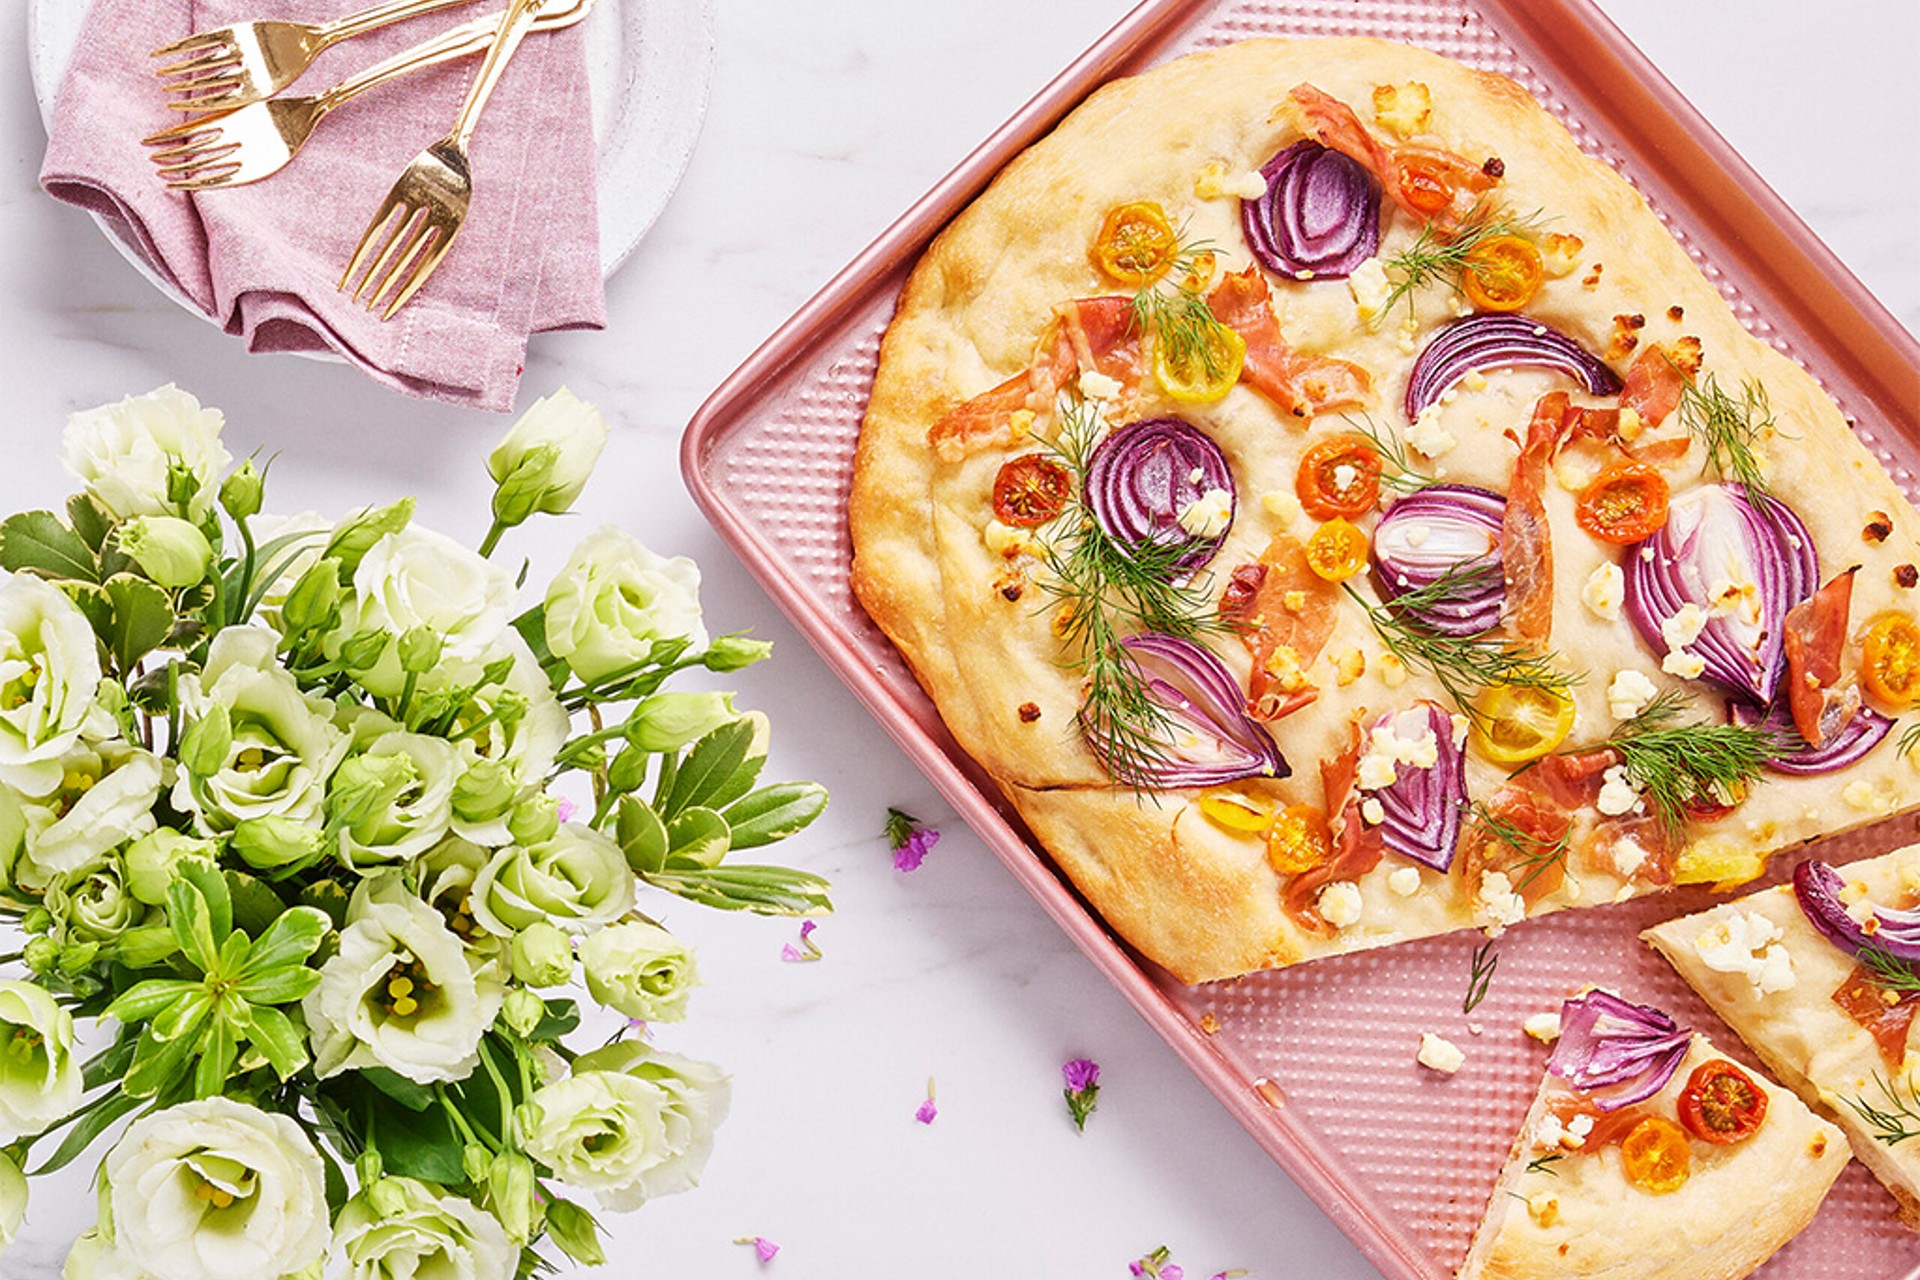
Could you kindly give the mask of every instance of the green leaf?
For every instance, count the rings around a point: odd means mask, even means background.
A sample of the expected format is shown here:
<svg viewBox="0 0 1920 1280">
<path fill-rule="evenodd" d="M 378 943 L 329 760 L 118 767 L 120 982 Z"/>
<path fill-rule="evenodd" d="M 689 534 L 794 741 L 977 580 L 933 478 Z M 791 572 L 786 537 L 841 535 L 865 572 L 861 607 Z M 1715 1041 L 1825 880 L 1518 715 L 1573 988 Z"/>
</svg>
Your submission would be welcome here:
<svg viewBox="0 0 1920 1280">
<path fill-rule="evenodd" d="M 183 954 L 189 962 L 204 973 L 212 971 L 217 962 L 218 949 L 211 923 L 211 912 L 205 896 L 187 876 L 181 875 L 168 885 L 168 921 Z"/>
<path fill-rule="evenodd" d="M 222 941 L 233 931 L 232 899 L 224 875 L 209 862 L 190 860 L 181 865 L 179 874 L 199 889 L 207 904 L 209 924 L 214 940 Z"/>
<path fill-rule="evenodd" d="M 763 915 L 808 916 L 831 913 L 830 884 L 818 876 L 788 868 L 756 865 L 729 865 L 716 868 L 662 871 L 644 876 L 649 883 L 694 902 L 721 909 L 746 910 Z"/>
<path fill-rule="evenodd" d="M 362 1079 L 396 1102 L 415 1112 L 424 1112 L 435 1104 L 435 1095 L 430 1087 L 416 1083 L 387 1068 L 365 1068 L 359 1073 Z"/>
<path fill-rule="evenodd" d="M 670 858 L 705 867 L 715 866 L 723 859 L 731 847 L 730 830 L 727 820 L 714 810 L 695 807 L 683 811 L 666 824 Z"/>
<path fill-rule="evenodd" d="M 637 797 L 632 795 L 621 798 L 616 821 L 616 840 L 626 854 L 630 867 L 643 874 L 661 869 L 667 854 L 669 839 L 666 828 L 652 808 Z"/>
<path fill-rule="evenodd" d="M 112 945 L 112 958 L 119 964 L 136 971 L 156 967 L 180 951 L 178 943 L 171 930 L 165 923 L 138 926 L 126 931 Z"/>
<path fill-rule="evenodd" d="M 127 1094 L 137 1098 L 154 1096 L 181 1078 L 195 1047 L 195 1040 L 185 1037 L 164 1041 L 155 1038 L 150 1027 L 142 1036 L 131 1066 L 122 1084 Z"/>
<path fill-rule="evenodd" d="M 232 989 L 256 1006 L 268 1006 L 292 1003 L 303 999 L 321 980 L 318 970 L 295 965 L 267 971 L 239 980 Z"/>
<path fill-rule="evenodd" d="M 74 579 L 85 582 L 98 582 L 98 565 L 96 557 L 79 535 L 69 528 L 52 512 L 42 510 L 17 513 L 0 523 L 0 567 L 13 572 L 29 572 L 56 579 Z"/>
<path fill-rule="evenodd" d="M 325 913 L 314 907 L 298 906 L 283 911 L 258 937 L 243 975 L 251 976 L 303 962 L 319 948 L 332 924 Z"/>
<path fill-rule="evenodd" d="M 183 1040 L 190 1036 L 211 1013 L 213 1007 L 212 998 L 204 987 L 200 988 L 169 1005 L 149 1023 L 148 1029 L 157 1040 L 168 1041 Z"/>
<path fill-rule="evenodd" d="M 546 1013 L 528 1035 L 528 1040 L 555 1042 L 575 1030 L 581 1022 L 579 1006 L 574 1000 L 546 1000 Z"/>
<path fill-rule="evenodd" d="M 525 641 L 548 679 L 553 690 L 558 693 L 565 685 L 570 673 L 566 662 L 552 654 L 547 641 L 545 609 L 544 605 L 538 605 L 512 620 L 513 626 Z"/>
<path fill-rule="evenodd" d="M 222 1093 L 237 1055 L 237 1045 L 233 1026 L 227 1019 L 215 1017 L 211 1022 L 204 1040 L 196 1066 L 194 1084 L 196 1098 L 210 1098 Z"/>
<path fill-rule="evenodd" d="M 732 778 L 745 762 L 755 735 L 755 723 L 743 717 L 711 731 L 695 743 L 682 761 L 670 791 L 660 805 L 661 814 L 670 819 L 684 809 L 695 806 L 713 807 L 713 798 Z"/>
<path fill-rule="evenodd" d="M 363 1086 L 355 1095 L 355 1112 L 362 1120 L 364 1131 L 374 1133 L 386 1173 L 411 1177 L 446 1185 L 458 1185 L 466 1180 L 463 1158 L 464 1144 L 442 1108 L 436 1106 L 419 1113 L 390 1100 L 372 1086 Z"/>
<path fill-rule="evenodd" d="M 809 781 L 773 785 L 753 792 L 727 806 L 722 812 L 730 827 L 732 849 L 744 849 L 758 847 L 785 839 L 810 825 L 827 807 L 828 793 L 824 787 Z"/>
<path fill-rule="evenodd" d="M 276 1009 L 256 1006 L 250 1010 L 250 1024 L 247 1030 L 247 1039 L 257 1047 L 282 1081 L 288 1080 L 306 1064 L 308 1057 L 303 1036 L 290 1017 Z"/>
<path fill-rule="evenodd" d="M 256 937 L 263 936 L 287 911 L 286 904 L 273 889 L 257 877 L 229 868 L 223 873 L 232 900 L 235 923 L 247 934 Z"/>
<path fill-rule="evenodd" d="M 129 1025 L 149 1022 L 162 1011 L 186 996 L 204 991 L 204 987 L 198 982 L 174 979 L 152 979 L 139 982 L 116 998 L 105 1010 L 103 1016 L 113 1018 Z"/>
<path fill-rule="evenodd" d="M 121 1038 L 86 1064 L 83 1077 L 85 1089 L 91 1090 L 108 1083 L 117 1082 L 126 1074 L 133 1058 L 137 1043 L 137 1035 L 123 1034 Z"/>
<path fill-rule="evenodd" d="M 35 1177 L 61 1169 L 78 1157 L 100 1136 L 120 1119 L 145 1104 L 146 1098 L 121 1089 L 108 1095 L 74 1125 L 51 1157 L 30 1174 Z"/>
<path fill-rule="evenodd" d="M 130 671 L 140 660 L 166 640 L 176 621 L 171 601 L 163 589 L 146 579 L 129 575 L 118 575 L 106 580 L 105 591 L 111 610 L 111 621 L 103 638 L 120 671 Z"/>
<path fill-rule="evenodd" d="M 114 525 L 114 519 L 85 492 L 70 496 L 67 505 L 68 523 L 74 532 L 91 551 L 97 554 L 105 545 Z"/>
</svg>

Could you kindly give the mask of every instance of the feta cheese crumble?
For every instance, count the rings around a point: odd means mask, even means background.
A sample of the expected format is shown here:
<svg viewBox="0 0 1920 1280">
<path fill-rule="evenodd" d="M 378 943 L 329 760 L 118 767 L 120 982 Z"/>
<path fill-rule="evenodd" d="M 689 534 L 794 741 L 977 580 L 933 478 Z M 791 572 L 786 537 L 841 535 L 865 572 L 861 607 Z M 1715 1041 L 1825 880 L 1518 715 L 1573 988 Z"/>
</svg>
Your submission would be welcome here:
<svg viewBox="0 0 1920 1280">
<path fill-rule="evenodd" d="M 1232 519 L 1232 495 L 1224 489 L 1213 488 L 1205 491 L 1202 496 L 1182 507 L 1178 514 L 1178 522 L 1185 531 L 1196 539 L 1214 539 L 1224 534 Z"/>
<path fill-rule="evenodd" d="M 1603 773 L 1603 784 L 1596 800 L 1596 807 L 1602 815 L 1615 816 L 1633 812 L 1640 804 L 1640 794 L 1628 777 L 1628 771 L 1624 765 L 1613 765 Z"/>
<path fill-rule="evenodd" d="M 1422 879 L 1418 868 L 1411 866 L 1402 866 L 1390 873 L 1387 879 L 1388 888 L 1398 896 L 1409 897 L 1416 895 L 1422 887 Z"/>
<path fill-rule="evenodd" d="M 1324 888 L 1316 899 L 1316 912 L 1336 929 L 1344 929 L 1358 922 L 1362 917 L 1364 904 L 1358 886 L 1350 881 L 1337 881 Z"/>
<path fill-rule="evenodd" d="M 1490 922 L 1489 935 L 1496 936 L 1509 926 L 1525 918 L 1526 906 L 1521 894 L 1514 892 L 1512 881 L 1505 872 L 1490 870 L 1483 873 L 1476 898 L 1477 916 Z"/>
<path fill-rule="evenodd" d="M 1348 276 L 1349 290 L 1354 300 L 1358 319 L 1369 328 L 1385 312 L 1391 287 L 1383 265 L 1378 258 L 1370 257 L 1358 265 Z"/>
<path fill-rule="evenodd" d="M 1526 1035 L 1544 1044 L 1550 1044 L 1557 1040 L 1561 1033 L 1559 1012 L 1555 1011 L 1532 1014 L 1523 1022 L 1523 1030 Z"/>
<path fill-rule="evenodd" d="M 1683 649 L 1697 639 L 1708 620 L 1708 614 L 1693 602 L 1686 602 L 1673 614 L 1661 622 L 1661 634 L 1669 649 Z"/>
<path fill-rule="evenodd" d="M 1760 913 L 1749 911 L 1732 911 L 1708 926 L 1694 939 L 1693 945 L 1703 964 L 1717 972 L 1739 975 L 1747 978 L 1754 998 L 1793 988 L 1797 982 L 1790 954 L 1781 943 L 1785 935 L 1774 922 Z"/>
<path fill-rule="evenodd" d="M 1619 618 L 1624 595 L 1624 574 L 1617 564 L 1604 563 L 1592 571 L 1582 589 L 1582 601 L 1593 614 L 1604 620 L 1613 621 Z"/>
<path fill-rule="evenodd" d="M 1445 1075 L 1453 1075 L 1464 1065 L 1465 1053 L 1451 1042 L 1431 1032 L 1422 1032 L 1417 1058 L 1419 1065 Z"/>
<path fill-rule="evenodd" d="M 1638 670 L 1622 669 L 1616 673 L 1607 690 L 1608 711 L 1615 719 L 1624 721 L 1632 718 L 1657 696 L 1657 688 L 1650 678 Z"/>
<path fill-rule="evenodd" d="M 1440 425 L 1441 407 L 1437 403 L 1423 409 L 1405 435 L 1407 444 L 1421 454 L 1429 458 L 1437 458 L 1452 449 L 1458 441 Z"/>
<path fill-rule="evenodd" d="M 1090 400 L 1113 400 L 1119 398 L 1123 389 L 1119 382 L 1095 370 L 1086 370 L 1079 375 L 1078 384 L 1081 395 Z"/>
<path fill-rule="evenodd" d="M 1698 655 L 1683 649 L 1675 649 L 1666 654 L 1661 663 L 1662 670 L 1685 679 L 1698 679 L 1704 671 L 1704 659 Z"/>
</svg>

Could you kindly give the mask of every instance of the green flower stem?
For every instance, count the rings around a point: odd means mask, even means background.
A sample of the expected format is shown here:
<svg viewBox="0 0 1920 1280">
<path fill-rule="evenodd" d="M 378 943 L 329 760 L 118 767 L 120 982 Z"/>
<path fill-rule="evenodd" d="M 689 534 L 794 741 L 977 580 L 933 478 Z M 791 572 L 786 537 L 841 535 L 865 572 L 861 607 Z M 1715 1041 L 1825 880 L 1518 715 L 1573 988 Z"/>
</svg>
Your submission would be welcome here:
<svg viewBox="0 0 1920 1280">
<path fill-rule="evenodd" d="M 493 522 L 479 549 L 479 555 L 483 558 L 488 558 L 497 547 L 500 540 L 506 531 L 512 526 L 496 518 Z"/>
<path fill-rule="evenodd" d="M 558 760 L 561 765 L 573 765 L 580 757 L 581 753 L 595 746 L 624 736 L 626 726 L 623 722 L 609 727 L 596 727 L 593 731 L 567 743 L 559 753 Z M 599 720 L 596 714 L 593 719 Z"/>
<path fill-rule="evenodd" d="M 241 562 L 241 574 L 238 594 L 238 611 L 243 615 L 230 620 L 234 624 L 244 624 L 247 620 L 245 614 L 250 612 L 247 602 L 252 598 L 252 590 L 257 569 L 257 548 L 247 519 L 237 519 L 235 523 L 242 540 L 244 552 Z"/>
<path fill-rule="evenodd" d="M 501 1148 L 499 1144 L 491 1140 L 472 1125 L 448 1095 L 444 1085 L 436 1084 L 434 1088 L 435 1097 L 468 1144 L 485 1146 L 490 1150 L 498 1152 Z"/>
</svg>

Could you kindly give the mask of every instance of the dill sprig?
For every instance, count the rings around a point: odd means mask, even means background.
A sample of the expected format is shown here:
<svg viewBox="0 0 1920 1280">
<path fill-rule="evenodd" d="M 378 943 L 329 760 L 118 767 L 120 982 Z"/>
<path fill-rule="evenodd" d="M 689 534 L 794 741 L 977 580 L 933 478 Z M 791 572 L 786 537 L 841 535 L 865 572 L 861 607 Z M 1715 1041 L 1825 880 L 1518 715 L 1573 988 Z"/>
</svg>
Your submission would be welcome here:
<svg viewBox="0 0 1920 1280">
<path fill-rule="evenodd" d="M 1561 1153 L 1550 1153 L 1535 1158 L 1526 1166 L 1525 1173 L 1543 1173 L 1549 1176 L 1557 1177 L 1557 1171 L 1550 1166 L 1564 1158 Z"/>
<path fill-rule="evenodd" d="M 1041 587 L 1063 607 L 1059 633 L 1076 646 L 1076 663 L 1088 683 L 1079 716 L 1080 728 L 1104 746 L 1107 765 L 1118 781 L 1144 790 L 1154 765 L 1165 759 L 1164 742 L 1171 723 L 1164 709 L 1154 701 L 1122 643 L 1126 635 L 1141 629 L 1189 638 L 1221 627 L 1206 585 L 1183 575 L 1178 563 L 1186 548 L 1177 542 L 1144 541 L 1124 545 L 1102 528 L 1084 501 L 1086 466 L 1101 429 L 1094 408 L 1083 401 L 1065 407 L 1059 439 L 1049 447 L 1073 475 L 1075 497 L 1038 540 L 1047 572 Z"/>
<path fill-rule="evenodd" d="M 1486 997 L 1499 961 L 1494 939 L 1489 938 L 1476 949 L 1472 956 L 1468 986 L 1462 1009 L 1463 1014 L 1471 1013 Z"/>
<path fill-rule="evenodd" d="M 1883 1107 L 1868 1101 L 1866 1097 L 1842 1098 L 1843 1102 L 1875 1130 L 1874 1138 L 1891 1147 L 1920 1134 L 1920 1097 L 1916 1097 L 1911 1085 L 1906 1086 L 1904 1099 L 1900 1087 L 1875 1072 L 1872 1077 L 1887 1100 L 1887 1106 Z"/>
<path fill-rule="evenodd" d="M 1699 798 L 1720 803 L 1735 802 L 1760 775 L 1765 764 L 1781 746 L 1773 731 L 1761 725 L 1718 724 L 1702 721 L 1678 722 L 1687 702 L 1683 694 L 1671 689 L 1657 697 L 1601 745 L 1618 751 L 1629 782 L 1648 799 L 1666 832 L 1676 836 L 1687 826 L 1687 804 Z"/>
<path fill-rule="evenodd" d="M 1194 283 L 1204 274 L 1203 266 L 1214 252 L 1211 241 L 1182 242 L 1165 272 L 1135 293 L 1130 304 L 1131 324 L 1136 330 L 1153 332 L 1171 367 L 1181 369 L 1200 368 L 1209 380 L 1223 375 L 1217 333 L 1223 327 Z"/>
<path fill-rule="evenodd" d="M 1721 479 L 1737 483 L 1763 507 L 1773 497 L 1755 445 L 1777 430 L 1764 385 L 1753 379 L 1742 380 L 1737 396 L 1721 387 L 1711 372 L 1702 378 L 1686 377 L 1678 407 L 1681 422 L 1705 453 L 1705 467 Z"/>
<path fill-rule="evenodd" d="M 1896 744 L 1896 754 L 1902 757 L 1908 756 L 1916 747 L 1920 747 L 1920 721 L 1915 721 L 1904 728 Z"/>
<path fill-rule="evenodd" d="M 1882 947 L 1869 943 L 1858 952 L 1857 958 L 1871 973 L 1876 984 L 1887 990 L 1905 993 L 1920 993 L 1920 971 L 1910 962 L 1897 957 Z"/>
<path fill-rule="evenodd" d="M 1384 428 L 1375 423 L 1369 414 L 1362 412 L 1357 423 L 1353 416 L 1343 414 L 1342 418 L 1352 430 L 1367 440 L 1381 459 L 1380 483 L 1400 493 L 1410 493 L 1436 483 L 1433 477 L 1423 473 L 1416 467 L 1401 436 L 1390 428 Z"/>
<path fill-rule="evenodd" d="M 1483 689 L 1503 685 L 1545 690 L 1564 698 L 1579 676 L 1555 668 L 1554 655 L 1520 647 L 1494 635 L 1491 630 L 1462 636 L 1439 630 L 1426 620 L 1435 608 L 1480 594 L 1503 570 L 1499 564 L 1489 561 L 1455 566 L 1432 583 L 1401 594 L 1388 605 L 1372 604 L 1347 585 L 1348 594 L 1362 607 L 1387 650 L 1405 666 L 1432 674 L 1458 708 L 1470 716 L 1479 716 L 1474 700 Z"/>
<path fill-rule="evenodd" d="M 1410 318 L 1413 314 L 1413 293 L 1430 283 L 1443 280 L 1454 292 L 1460 292 L 1463 273 L 1468 269 L 1468 258 L 1479 245 L 1500 236 L 1521 235 L 1535 228 L 1542 220 L 1540 212 L 1518 217 L 1508 214 L 1495 214 L 1489 207 L 1480 204 L 1450 235 L 1440 233 L 1430 221 L 1412 244 L 1385 260 L 1383 266 L 1393 286 L 1378 313 L 1384 316 L 1404 298 Z"/>
<path fill-rule="evenodd" d="M 1521 893 L 1552 866 L 1559 865 L 1563 867 L 1570 848 L 1570 829 L 1552 841 L 1522 830 L 1506 819 L 1492 812 L 1483 803 L 1476 801 L 1472 807 L 1473 819 L 1491 840 L 1507 847 L 1520 857 L 1508 871 L 1514 893 Z M 1517 880 L 1511 880 L 1514 870 L 1522 873 Z"/>
</svg>

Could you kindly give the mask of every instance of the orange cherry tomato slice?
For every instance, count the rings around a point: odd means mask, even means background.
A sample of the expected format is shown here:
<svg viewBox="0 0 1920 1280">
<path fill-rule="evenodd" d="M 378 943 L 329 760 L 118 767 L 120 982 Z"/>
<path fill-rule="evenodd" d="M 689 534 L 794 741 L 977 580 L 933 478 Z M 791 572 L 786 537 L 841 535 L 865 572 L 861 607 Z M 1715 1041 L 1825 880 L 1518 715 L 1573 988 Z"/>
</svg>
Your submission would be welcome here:
<svg viewBox="0 0 1920 1280">
<path fill-rule="evenodd" d="M 1399 188 L 1408 207 L 1430 217 L 1450 207 L 1455 200 L 1455 188 L 1444 166 L 1430 158 L 1416 155 L 1406 157 L 1399 162 L 1397 175 Z"/>
<path fill-rule="evenodd" d="M 1700 1139 L 1718 1145 L 1731 1145 L 1744 1140 L 1756 1132 L 1766 1115 L 1767 1095 L 1739 1066 L 1725 1060 L 1715 1060 L 1703 1064 L 1692 1072 L 1678 1100 L 1679 1117 L 1686 1129 Z"/>
<path fill-rule="evenodd" d="M 1369 546 L 1367 535 L 1347 520 L 1336 516 L 1319 527 L 1309 540 L 1305 553 L 1307 564 L 1314 574 L 1329 582 L 1344 582 L 1360 573 L 1367 566 Z"/>
<path fill-rule="evenodd" d="M 1523 307 L 1535 296 L 1544 278 L 1544 261 L 1540 252 L 1529 240 L 1517 235 L 1500 235 L 1487 238 L 1473 247 L 1466 255 L 1461 272 L 1461 286 L 1469 301 L 1480 310 L 1491 312 L 1513 312 Z"/>
<path fill-rule="evenodd" d="M 1178 255 L 1178 236 L 1161 206 L 1152 200 L 1120 204 L 1109 210 L 1095 239 L 1091 255 L 1095 266 L 1104 274 L 1123 285 L 1138 287 L 1152 283 L 1167 271 Z"/>
<path fill-rule="evenodd" d="M 1327 818 L 1319 809 L 1309 804 L 1301 803 L 1288 806 L 1277 814 L 1268 828 L 1266 854 L 1269 865 L 1279 875 L 1288 876 L 1310 870 L 1330 860 L 1333 855 L 1333 838 Z"/>
<path fill-rule="evenodd" d="M 1071 494 L 1073 483 L 1070 471 L 1062 463 L 1038 453 L 1015 458 L 1003 464 L 996 477 L 993 490 L 993 507 L 996 518 L 1006 525 L 1022 528 L 1034 528 L 1046 523 L 1061 514 Z"/>
<path fill-rule="evenodd" d="M 1318 520 L 1358 516 L 1370 510 L 1379 499 L 1381 458 L 1371 443 L 1358 434 L 1340 434 L 1320 440 L 1308 448 L 1300 461 L 1296 479 L 1296 492 L 1307 514 Z"/>
<path fill-rule="evenodd" d="M 1626 461 L 1610 465 L 1581 493 L 1575 516 L 1581 527 L 1598 540 L 1616 545 L 1625 545 L 1640 541 L 1666 525 L 1671 488 L 1657 469 L 1640 462 Z"/>
<path fill-rule="evenodd" d="M 1631 1184 L 1651 1194 L 1666 1194 L 1679 1190 L 1690 1177 L 1691 1151 L 1687 1134 L 1678 1124 L 1658 1116 L 1646 1116 L 1622 1139 L 1621 1150 L 1624 1173 Z"/>
<path fill-rule="evenodd" d="M 1920 703 L 1920 628 L 1911 617 L 1900 613 L 1883 613 L 1869 624 L 1862 641 L 1862 679 L 1868 692 L 1878 701 L 1889 708 L 1904 710 Z"/>
</svg>

